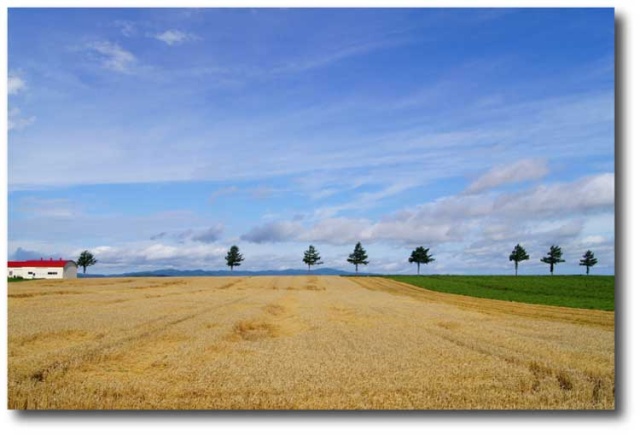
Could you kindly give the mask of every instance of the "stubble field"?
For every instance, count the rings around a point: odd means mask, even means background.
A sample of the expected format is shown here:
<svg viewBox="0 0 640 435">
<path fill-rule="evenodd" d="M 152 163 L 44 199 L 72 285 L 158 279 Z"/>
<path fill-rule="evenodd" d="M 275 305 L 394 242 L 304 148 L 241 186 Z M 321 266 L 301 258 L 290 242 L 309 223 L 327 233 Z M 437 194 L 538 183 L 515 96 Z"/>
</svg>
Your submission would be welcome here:
<svg viewBox="0 0 640 435">
<path fill-rule="evenodd" d="M 614 379 L 614 312 L 533 305 L 438 293 L 381 278 L 306 277 L 283 277 L 87 279 L 14 283 L 8 284 L 8 388 L 10 409 L 551 409 L 615 409 Z"/>
</svg>

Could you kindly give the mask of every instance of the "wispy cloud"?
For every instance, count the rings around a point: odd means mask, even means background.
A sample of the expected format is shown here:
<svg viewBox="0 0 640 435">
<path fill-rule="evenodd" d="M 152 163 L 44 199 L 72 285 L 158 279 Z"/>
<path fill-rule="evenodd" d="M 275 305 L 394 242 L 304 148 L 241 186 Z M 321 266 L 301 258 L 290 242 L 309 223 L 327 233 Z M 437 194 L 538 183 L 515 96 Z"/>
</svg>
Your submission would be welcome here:
<svg viewBox="0 0 640 435">
<path fill-rule="evenodd" d="M 236 186 L 227 186 L 215 190 L 209 197 L 209 201 L 212 202 L 216 201 L 218 198 L 229 195 L 232 195 L 238 192 L 239 190 L 240 189 Z"/>
<path fill-rule="evenodd" d="M 163 231 L 152 235 L 149 239 L 151 240 L 172 239 L 182 243 L 189 241 L 210 244 L 219 241 L 224 230 L 224 225 L 221 223 L 216 223 L 206 228 L 192 229 L 173 231 Z"/>
<path fill-rule="evenodd" d="M 24 129 L 35 122 L 36 118 L 35 116 L 23 116 L 19 107 L 11 107 L 11 98 L 9 101 L 10 107 L 8 113 L 8 131 L 18 131 Z M 23 92 L 27 87 L 25 80 L 16 72 L 10 72 L 8 76 L 7 87 L 7 92 L 9 96 L 16 95 Z"/>
<path fill-rule="evenodd" d="M 411 42 L 411 40 L 396 37 L 391 39 L 391 38 L 365 41 L 354 41 L 330 48 L 325 49 L 322 53 L 311 56 L 301 58 L 287 62 L 274 68 L 269 72 L 272 74 L 298 73 L 329 66 L 346 59 L 364 55 L 380 50 L 387 49 L 406 44 Z"/>
<path fill-rule="evenodd" d="M 547 175 L 549 171 L 546 160 L 536 159 L 523 159 L 512 164 L 497 166 L 495 167 L 472 183 L 466 191 L 471 194 L 482 192 L 506 184 L 535 180 L 539 179 Z"/>
<path fill-rule="evenodd" d="M 106 41 L 89 43 L 86 47 L 90 52 L 97 55 L 103 68 L 121 73 L 129 73 L 136 62 L 136 57 L 130 52 L 124 49 L 117 44 Z"/>
<path fill-rule="evenodd" d="M 376 191 L 360 193 L 354 198 L 345 203 L 317 208 L 314 212 L 314 216 L 318 218 L 327 218 L 348 210 L 365 210 L 379 205 L 382 200 L 401 194 L 403 192 L 420 184 L 422 180 L 416 181 L 402 180 L 404 181 L 395 182 Z M 325 191 L 315 198 L 317 199 L 330 194 Z"/>
<path fill-rule="evenodd" d="M 190 41 L 194 41 L 200 39 L 196 34 L 189 33 L 174 29 L 170 29 L 165 31 L 161 33 L 153 34 L 153 38 L 163 42 L 168 45 L 171 46 L 181 45 L 182 44 Z"/>
<path fill-rule="evenodd" d="M 125 20 L 117 20 L 113 22 L 114 26 L 120 29 L 121 34 L 126 37 L 134 37 L 137 33 L 137 27 L 135 23 L 131 21 Z"/>
<path fill-rule="evenodd" d="M 17 210 L 33 219 L 34 218 L 67 218 L 78 217 L 81 213 L 80 208 L 70 200 L 65 198 L 50 198 L 24 197 L 17 205 Z"/>
<path fill-rule="evenodd" d="M 615 199 L 615 177 L 613 173 L 605 173 L 597 175 L 585 177 L 569 183 L 558 183 L 551 185 L 541 185 L 524 192 L 504 194 L 496 199 L 494 207 L 498 212 L 516 216 L 551 216 L 561 213 L 579 214 L 594 210 L 603 209 L 612 210 Z"/>
<path fill-rule="evenodd" d="M 14 73 L 9 73 L 7 85 L 7 90 L 9 95 L 13 95 L 17 94 L 25 89 L 26 89 L 26 84 L 23 78 L 21 78 L 18 74 Z"/>
<path fill-rule="evenodd" d="M 604 110 L 603 118 L 592 115 L 587 124 L 561 122 L 567 111 L 592 104 L 609 106 L 609 99 L 585 95 L 579 105 L 577 96 L 563 106 L 555 99 L 530 105 L 522 116 L 523 108 L 514 107 L 515 114 L 508 115 L 508 107 L 499 113 L 503 120 L 483 127 L 476 121 L 466 129 L 445 129 L 435 132 L 427 126 L 402 126 L 389 132 L 364 130 L 357 136 L 341 137 L 339 131 L 317 129 L 323 125 L 330 125 L 348 112 L 316 110 L 302 116 L 275 114 L 256 119 L 250 116 L 237 119 L 229 118 L 216 121 L 216 129 L 204 125 L 196 136 L 179 127 L 184 119 L 154 128 L 160 132 L 149 141 L 150 133 L 131 130 L 125 135 L 112 131 L 77 128 L 69 139 L 65 133 L 56 139 L 56 146 L 71 152 L 81 143 L 100 137 L 109 144 L 98 151 L 110 153 L 101 160 L 80 161 L 76 159 L 62 162 L 59 170 L 54 171 L 44 154 L 30 152 L 28 162 L 20 157 L 21 149 L 15 147 L 14 170 L 10 175 L 11 187 L 23 183 L 48 183 L 143 182 L 185 180 L 213 180 L 228 183 L 244 180 L 263 181 L 271 177 L 293 176 L 297 179 L 314 179 L 318 175 L 322 182 L 308 185 L 312 192 L 330 194 L 326 189 L 344 189 L 346 182 L 367 178 L 389 186 L 399 183 L 425 183 L 451 176 L 468 176 L 476 171 L 478 159 L 486 157 L 487 149 L 503 162 L 522 159 L 523 155 L 534 161 L 553 148 L 554 158 L 582 157 L 602 154 L 612 147 L 602 129 L 608 125 L 608 112 Z M 180 143 L 181 152 L 167 158 L 166 153 L 156 153 L 159 142 L 166 144 Z M 563 146 L 559 147 L 536 138 L 542 128 L 547 136 L 559 136 L 554 141 L 562 140 Z M 546 110 L 550 104 L 558 105 L 553 123 Z M 256 140 L 267 153 L 254 151 Z M 228 151 L 220 152 L 219 143 L 226 143 Z M 588 147 L 580 146 L 588 133 Z M 516 131 L 527 131 L 523 138 Z M 304 182 L 294 184 L 304 187 L 309 183 Z M 128 147 L 131 142 L 137 143 L 135 148 Z M 282 132 L 281 125 L 291 126 Z M 241 128 L 247 125 L 253 126 L 249 130 Z M 309 136 L 308 132 L 314 130 L 317 134 Z M 371 123 L 378 120 L 371 114 Z M 429 170 L 423 170 L 427 161 Z"/>
<path fill-rule="evenodd" d="M 21 115 L 21 110 L 18 108 L 13 108 L 9 110 L 8 119 L 8 131 L 16 131 L 24 129 L 35 122 L 37 117 L 33 116 L 29 116 L 25 117 Z"/>
<path fill-rule="evenodd" d="M 461 242 L 472 233 L 478 233 L 477 228 L 483 228 L 479 236 L 492 240 L 501 240 L 506 232 L 512 236 L 515 221 L 522 228 L 542 219 L 574 219 L 569 226 L 564 224 L 559 228 L 535 231 L 549 237 L 569 234 L 576 237 L 582 227 L 575 224 L 575 220 L 590 212 L 599 211 L 606 212 L 612 210 L 614 199 L 613 174 L 606 173 L 587 177 L 568 183 L 555 183 L 513 193 L 499 195 L 483 194 L 468 196 L 463 193 L 456 195 L 438 198 L 432 201 L 415 207 L 403 209 L 377 220 L 342 217 L 325 217 L 306 227 L 296 221 L 277 221 L 255 227 L 242 236 L 242 240 L 256 243 L 298 241 L 309 241 L 340 245 L 359 240 L 373 242 L 390 242 L 394 244 Z"/>
<path fill-rule="evenodd" d="M 63 256 L 59 255 L 54 255 L 50 253 L 45 253 L 38 251 L 31 250 L 22 248 L 23 247 L 18 247 L 13 253 L 9 254 L 9 258 L 12 260 L 22 261 L 27 260 L 32 260 L 40 258 L 59 258 Z"/>
</svg>

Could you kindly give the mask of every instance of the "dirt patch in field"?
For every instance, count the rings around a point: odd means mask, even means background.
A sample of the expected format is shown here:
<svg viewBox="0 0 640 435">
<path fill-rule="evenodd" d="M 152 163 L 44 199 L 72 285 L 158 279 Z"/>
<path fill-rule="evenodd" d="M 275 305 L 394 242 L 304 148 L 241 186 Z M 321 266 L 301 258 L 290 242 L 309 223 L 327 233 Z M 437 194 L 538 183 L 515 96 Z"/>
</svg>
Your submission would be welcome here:
<svg viewBox="0 0 640 435">
<path fill-rule="evenodd" d="M 255 341 L 276 337 L 279 335 L 277 325 L 265 321 L 257 320 L 244 320 L 239 322 L 234 326 L 232 335 L 228 338 L 234 342 L 238 340 Z"/>
</svg>

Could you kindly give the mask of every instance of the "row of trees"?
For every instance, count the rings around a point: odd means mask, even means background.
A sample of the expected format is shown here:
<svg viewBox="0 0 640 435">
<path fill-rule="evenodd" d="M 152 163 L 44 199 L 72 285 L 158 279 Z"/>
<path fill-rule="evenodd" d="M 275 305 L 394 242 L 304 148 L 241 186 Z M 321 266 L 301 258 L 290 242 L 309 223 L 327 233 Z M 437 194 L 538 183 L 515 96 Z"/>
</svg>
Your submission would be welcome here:
<svg viewBox="0 0 640 435">
<path fill-rule="evenodd" d="M 553 275 L 554 269 L 554 264 L 566 262 L 562 257 L 562 251 L 560 247 L 556 245 L 552 245 L 546 256 L 540 259 L 540 261 L 550 265 L 550 274 Z M 518 275 L 518 264 L 523 261 L 529 260 L 530 258 L 525 249 L 520 244 L 516 244 L 508 260 L 515 262 L 515 274 Z M 578 264 L 581 266 L 586 266 L 586 274 L 589 275 L 590 268 L 596 265 L 598 261 L 594 254 L 591 250 L 587 250 Z"/>
<path fill-rule="evenodd" d="M 417 273 L 420 274 L 420 264 L 426 265 L 436 260 L 429 252 L 429 248 L 419 246 L 412 251 L 408 261 L 417 265 Z M 358 265 L 368 265 L 368 256 L 360 241 L 355 246 L 354 251 L 348 256 L 347 261 L 355 266 L 356 273 L 358 273 Z M 558 246 L 552 245 L 546 256 L 540 259 L 540 261 L 550 265 L 550 272 L 553 276 L 554 269 L 554 265 L 565 261 L 562 257 L 562 249 Z M 308 265 L 308 270 L 313 266 L 324 264 L 317 249 L 311 244 L 308 249 L 303 254 L 303 262 Z M 515 262 L 515 274 L 518 275 L 518 264 L 523 261 L 529 260 L 529 256 L 524 248 L 519 244 L 517 244 L 508 259 Z M 240 253 L 238 247 L 233 245 L 225 258 L 232 271 L 234 266 L 239 266 L 244 259 Z M 589 276 L 589 271 L 598 261 L 593 252 L 588 249 L 579 263 L 580 266 L 586 266 L 586 272 Z"/>
<path fill-rule="evenodd" d="M 436 260 L 429 252 L 429 248 L 419 246 L 412 251 L 408 261 L 417 265 L 417 273 L 420 274 L 420 264 L 426 265 Z M 359 265 L 366 265 L 369 263 L 367 253 L 359 241 L 355 246 L 354 251 L 348 256 L 347 261 L 355 266 L 356 274 L 358 270 Z M 550 265 L 550 272 L 553 276 L 554 268 L 554 264 L 566 262 L 562 257 L 562 249 L 558 246 L 552 245 L 546 256 L 540 259 L 540 261 Z M 321 257 L 317 249 L 311 244 L 308 249 L 303 253 L 303 261 L 308 267 L 309 272 L 311 267 L 323 264 Z M 234 267 L 240 266 L 244 259 L 237 245 L 233 245 L 229 250 L 225 256 L 226 264 L 230 267 L 233 272 Z M 509 257 L 509 261 L 513 261 L 515 265 L 515 275 L 518 276 L 518 267 L 519 263 L 530 259 L 525 249 L 518 243 L 514 248 Z M 86 273 L 86 268 L 92 265 L 96 264 L 97 260 L 91 252 L 85 250 L 80 255 L 77 262 L 78 266 L 83 267 L 83 273 Z M 579 263 L 580 266 L 586 266 L 586 273 L 589 275 L 590 268 L 596 265 L 598 261 L 593 252 L 588 250 L 583 256 Z"/>
<path fill-rule="evenodd" d="M 358 270 L 359 265 L 366 265 L 369 263 L 367 253 L 359 241 L 355 246 L 354 251 L 348 256 L 347 261 L 355 266 L 356 274 Z M 418 247 L 413 251 L 409 260 L 410 263 L 417 263 L 419 274 L 420 264 L 427 264 L 435 260 L 429 253 L 429 248 Z M 311 244 L 308 249 L 304 251 L 302 260 L 308 267 L 308 271 L 314 266 L 323 264 L 318 250 Z M 233 245 L 225 257 L 226 263 L 233 271 L 233 268 L 240 265 L 244 259 L 237 246 Z"/>
</svg>

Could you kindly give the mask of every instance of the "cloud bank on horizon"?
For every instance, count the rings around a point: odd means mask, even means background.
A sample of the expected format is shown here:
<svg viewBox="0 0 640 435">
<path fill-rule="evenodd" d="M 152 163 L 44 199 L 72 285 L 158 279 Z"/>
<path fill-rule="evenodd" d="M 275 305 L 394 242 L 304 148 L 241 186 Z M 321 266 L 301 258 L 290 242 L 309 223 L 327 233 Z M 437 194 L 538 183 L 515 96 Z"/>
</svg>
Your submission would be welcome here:
<svg viewBox="0 0 640 435">
<path fill-rule="evenodd" d="M 89 248 L 99 260 L 90 272 L 111 273 L 169 268 L 223 270 L 227 248 L 236 243 L 246 259 L 241 268 L 249 270 L 303 268 L 302 253 L 312 243 L 320 250 L 325 266 L 351 270 L 346 258 L 360 240 L 371 259 L 364 271 L 384 273 L 415 273 L 408 254 L 417 246 L 427 246 L 436 259 L 422 273 L 513 273 L 508 254 L 520 242 L 532 258 L 519 266 L 519 273 L 546 274 L 549 268 L 539 261 L 552 244 L 562 246 L 565 260 L 556 273 L 584 273 L 578 262 L 587 249 L 594 251 L 600 262 L 591 272 L 613 274 L 615 268 L 614 9 L 65 9 L 9 9 L 8 143 L 8 258 L 73 257 Z"/>
</svg>

